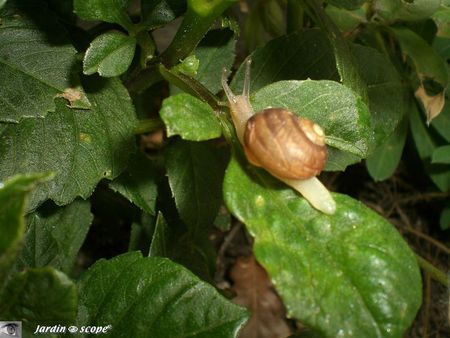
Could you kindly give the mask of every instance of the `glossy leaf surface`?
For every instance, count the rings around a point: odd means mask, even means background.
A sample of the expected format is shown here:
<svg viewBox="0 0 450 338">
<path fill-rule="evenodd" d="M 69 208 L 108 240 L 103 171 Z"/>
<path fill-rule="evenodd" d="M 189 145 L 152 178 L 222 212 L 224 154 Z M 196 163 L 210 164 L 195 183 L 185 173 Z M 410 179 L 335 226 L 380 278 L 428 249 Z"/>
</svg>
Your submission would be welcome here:
<svg viewBox="0 0 450 338">
<path fill-rule="evenodd" d="M 254 238 L 254 253 L 257 259 L 267 270 L 291 317 L 296 318 L 328 337 L 400 337 L 412 321 L 421 303 L 421 278 L 414 254 L 394 227 L 361 203 L 343 195 L 333 194 L 337 204 L 337 212 L 333 215 L 326 215 L 310 207 L 308 203 L 291 190 L 283 187 L 264 171 L 249 167 L 244 168 L 236 160 L 232 160 L 227 170 L 224 185 L 224 193 L 226 204 L 235 216 L 244 223 Z"/>
<path fill-rule="evenodd" d="M 201 281 L 189 271 L 165 258 L 153 257 L 143 258 L 137 251 L 112 258 L 111 260 L 100 260 L 95 264 L 83 275 L 78 284 L 80 296 L 78 317 L 77 321 L 79 325 L 105 325 L 105 323 L 114 323 L 110 336 L 115 337 L 129 336 L 131 326 L 133 329 L 133 337 L 139 338 L 151 336 L 156 338 L 175 337 L 237 337 L 237 331 L 245 321 L 247 317 L 246 311 L 225 299 L 211 286 Z"/>
</svg>

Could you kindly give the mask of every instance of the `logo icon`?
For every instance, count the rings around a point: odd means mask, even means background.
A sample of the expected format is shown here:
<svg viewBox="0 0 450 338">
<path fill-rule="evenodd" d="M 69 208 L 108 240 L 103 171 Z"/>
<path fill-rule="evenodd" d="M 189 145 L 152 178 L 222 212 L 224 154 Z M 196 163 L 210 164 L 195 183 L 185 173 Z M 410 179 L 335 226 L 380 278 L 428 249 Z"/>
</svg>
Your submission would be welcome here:
<svg viewBox="0 0 450 338">
<path fill-rule="evenodd" d="M 22 338 L 22 325 L 21 321 L 0 321 L 0 338 Z"/>
<path fill-rule="evenodd" d="M 76 333 L 78 330 L 79 329 L 75 326 L 69 326 L 68 331 L 71 333 Z"/>
</svg>

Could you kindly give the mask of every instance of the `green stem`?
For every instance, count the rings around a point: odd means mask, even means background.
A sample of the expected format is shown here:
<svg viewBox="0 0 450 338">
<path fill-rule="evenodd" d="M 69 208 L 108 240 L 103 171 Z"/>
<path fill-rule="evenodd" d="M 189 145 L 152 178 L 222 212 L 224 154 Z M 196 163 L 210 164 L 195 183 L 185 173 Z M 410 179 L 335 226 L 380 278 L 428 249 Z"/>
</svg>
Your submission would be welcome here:
<svg viewBox="0 0 450 338">
<path fill-rule="evenodd" d="M 159 118 L 153 118 L 149 119 L 145 119 L 139 120 L 137 127 L 135 129 L 135 134 L 140 134 L 153 132 L 160 129 L 164 126 L 163 121 Z"/>
<path fill-rule="evenodd" d="M 217 17 L 218 17 L 230 6 L 235 3 L 236 0 L 211 0 L 207 1 L 203 0 L 188 0 L 188 8 L 184 18 L 174 38 L 169 46 L 162 55 L 163 64 L 168 68 L 170 68 L 186 57 L 192 52 L 211 26 Z"/>
<path fill-rule="evenodd" d="M 326 32 L 334 51 L 336 61 L 336 65 L 343 83 L 345 85 L 350 88 L 362 98 L 367 103 L 368 101 L 367 86 L 361 75 L 355 65 L 356 63 L 351 47 L 343 37 L 339 29 L 325 12 L 321 1 L 315 0 L 303 0 L 306 11 L 319 26 Z"/>
<path fill-rule="evenodd" d="M 420 267 L 424 270 L 434 279 L 438 282 L 447 287 L 449 287 L 449 279 L 447 275 L 429 262 L 420 256 L 416 254 L 416 258 L 418 263 Z"/>
<path fill-rule="evenodd" d="M 208 89 L 195 79 L 187 75 L 180 73 L 175 70 L 170 70 L 166 68 L 162 65 L 160 65 L 159 69 L 162 76 L 170 83 L 176 86 L 186 92 L 206 102 L 216 111 L 220 111 L 220 103 L 217 97 L 212 93 Z"/>
<path fill-rule="evenodd" d="M 132 96 L 140 93 L 152 86 L 154 84 L 163 80 L 163 79 L 158 70 L 158 65 L 154 64 L 145 69 L 141 70 L 140 65 L 128 78 L 124 79 L 124 83 L 127 88 Z"/>
<path fill-rule="evenodd" d="M 149 62 L 155 56 L 156 46 L 151 36 L 147 31 L 143 30 L 139 32 L 138 32 L 136 36 L 137 41 L 141 49 L 140 61 L 140 65 L 142 69 L 145 69 L 148 61 Z"/>
<path fill-rule="evenodd" d="M 303 16 L 304 12 L 303 8 L 301 4 L 298 0 L 288 0 L 287 5 L 287 32 L 290 33 L 300 30 L 303 26 Z"/>
</svg>

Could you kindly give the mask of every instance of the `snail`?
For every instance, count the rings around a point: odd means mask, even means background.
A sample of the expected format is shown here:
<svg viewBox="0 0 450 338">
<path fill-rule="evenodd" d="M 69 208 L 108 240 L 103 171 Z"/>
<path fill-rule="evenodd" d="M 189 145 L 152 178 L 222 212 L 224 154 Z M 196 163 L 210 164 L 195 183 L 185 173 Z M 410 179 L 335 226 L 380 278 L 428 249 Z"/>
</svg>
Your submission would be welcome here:
<svg viewBox="0 0 450 338">
<path fill-rule="evenodd" d="M 324 131 L 320 126 L 308 119 L 299 117 L 285 108 L 267 108 L 259 112 L 254 112 L 249 99 L 250 89 L 250 70 L 251 60 L 249 59 L 246 63 L 243 91 L 242 95 L 234 95 L 227 83 L 227 72 L 224 68 L 222 79 L 222 86 L 227 97 L 234 126 L 239 140 L 243 146 L 248 161 L 255 166 L 262 167 L 272 175 L 301 193 L 306 200 L 315 208 L 327 214 L 333 214 L 336 209 L 336 204 L 330 193 L 322 183 L 316 177 L 322 170 L 325 164 L 327 156 Z"/>
</svg>

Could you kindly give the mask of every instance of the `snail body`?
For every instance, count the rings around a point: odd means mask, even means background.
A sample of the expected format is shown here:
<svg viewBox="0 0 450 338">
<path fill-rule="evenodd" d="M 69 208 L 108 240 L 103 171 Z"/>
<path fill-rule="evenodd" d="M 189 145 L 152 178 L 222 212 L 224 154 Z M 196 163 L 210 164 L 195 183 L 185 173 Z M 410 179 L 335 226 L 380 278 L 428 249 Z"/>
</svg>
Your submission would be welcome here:
<svg viewBox="0 0 450 338">
<path fill-rule="evenodd" d="M 284 108 L 267 108 L 255 114 L 249 100 L 250 74 L 250 60 L 247 60 L 244 84 L 242 95 L 234 95 L 227 83 L 225 70 L 222 79 L 222 85 L 229 102 L 230 111 L 238 138 L 243 146 L 247 159 L 254 165 L 263 168 L 273 175 L 300 192 L 314 207 L 325 213 L 331 214 L 335 212 L 336 206 L 331 194 L 315 176 L 321 172 L 325 164 L 327 156 L 325 141 L 325 134 L 320 126 L 308 119 L 299 117 Z"/>
</svg>

